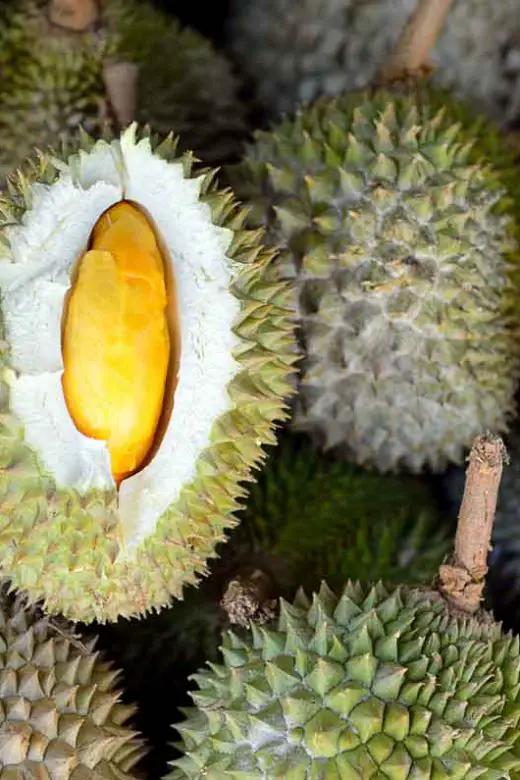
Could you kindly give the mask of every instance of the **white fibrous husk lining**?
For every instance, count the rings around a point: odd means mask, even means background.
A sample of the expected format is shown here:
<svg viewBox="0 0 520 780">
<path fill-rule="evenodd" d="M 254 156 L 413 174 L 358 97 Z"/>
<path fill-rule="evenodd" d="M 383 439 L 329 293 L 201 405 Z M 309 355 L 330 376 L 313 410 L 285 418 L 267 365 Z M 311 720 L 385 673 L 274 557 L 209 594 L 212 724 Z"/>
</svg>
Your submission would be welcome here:
<svg viewBox="0 0 520 780">
<path fill-rule="evenodd" d="M 61 326 L 65 297 L 71 285 L 71 272 L 86 249 L 92 229 L 103 212 L 123 198 L 134 202 L 149 214 L 166 250 L 176 286 L 180 331 L 180 363 L 172 413 L 158 449 L 148 466 L 123 481 L 119 490 L 119 514 L 125 536 L 124 547 L 127 553 L 151 533 L 160 517 L 178 497 L 183 486 L 195 477 L 195 467 L 202 450 L 209 445 L 213 421 L 231 408 L 227 387 L 240 368 L 232 353 L 239 341 L 232 328 L 240 312 L 240 303 L 230 290 L 236 268 L 226 254 L 233 236 L 232 231 L 213 224 L 209 206 L 199 200 L 202 178 L 185 179 L 181 162 L 170 163 L 153 154 L 149 139 L 137 140 L 134 124 L 116 142 L 96 144 L 90 152 L 80 151 L 72 165 L 60 164 L 60 179 L 52 185 L 34 184 L 31 193 L 31 205 L 20 224 L 6 229 L 14 262 L 0 263 L 0 281 L 5 331 L 10 347 L 9 387 L 11 409 L 24 426 L 26 443 L 36 452 L 43 467 L 59 486 L 84 493 L 93 489 L 114 490 L 107 444 L 79 433 L 68 411 L 62 388 Z"/>
</svg>

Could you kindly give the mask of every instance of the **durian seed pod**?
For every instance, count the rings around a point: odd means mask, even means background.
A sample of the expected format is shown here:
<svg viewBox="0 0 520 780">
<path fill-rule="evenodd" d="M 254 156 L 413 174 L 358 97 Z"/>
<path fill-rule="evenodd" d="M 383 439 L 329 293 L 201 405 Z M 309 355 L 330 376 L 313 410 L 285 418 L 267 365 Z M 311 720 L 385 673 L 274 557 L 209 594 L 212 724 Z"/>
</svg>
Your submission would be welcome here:
<svg viewBox="0 0 520 780">
<path fill-rule="evenodd" d="M 513 156 L 493 124 L 426 85 L 411 89 L 374 89 L 316 102 L 268 131 L 258 132 L 241 165 L 231 167 L 228 174 L 238 195 L 251 206 L 249 225 L 266 227 L 266 241 L 282 250 L 277 261 L 284 277 L 291 280 L 295 294 L 304 359 L 292 427 L 310 434 L 319 447 L 335 450 L 356 463 L 381 471 L 443 471 L 449 462 L 461 463 L 465 449 L 482 429 L 505 433 L 515 413 L 514 396 L 520 371 L 518 297 L 519 266 L 518 179 Z"/>
<path fill-rule="evenodd" d="M 204 574 L 217 545 L 233 525 L 254 466 L 263 461 L 263 445 L 275 442 L 274 425 L 287 416 L 287 398 L 293 391 L 293 365 L 297 357 L 293 329 L 294 314 L 286 283 L 279 280 L 272 253 L 261 247 L 261 233 L 243 228 L 245 214 L 229 191 L 216 189 L 213 172 L 195 170 L 190 155 L 178 156 L 171 138 L 158 145 L 133 124 L 117 140 L 93 142 L 85 136 L 81 147 L 64 159 L 42 155 L 28 174 L 18 173 L 2 202 L 0 283 L 2 313 L 0 555 L 2 572 L 33 601 L 42 600 L 46 610 L 80 622 L 104 622 L 161 608 Z"/>
<path fill-rule="evenodd" d="M 241 70 L 251 80 L 256 98 L 274 120 L 284 113 L 293 113 L 302 105 L 325 95 L 331 97 L 353 90 L 365 88 L 373 79 L 380 65 L 392 51 L 404 24 L 416 5 L 414 0 L 305 0 L 233 0 L 227 30 L 227 44 Z M 498 4 L 484 0 L 453 0 L 448 17 L 431 57 L 435 69 L 433 80 L 437 87 L 450 90 L 458 97 L 469 101 L 477 108 L 502 125 L 513 127 L 520 117 L 520 20 L 517 0 L 502 0 Z"/>
<path fill-rule="evenodd" d="M 2 680 L 0 695 L 0 779 L 7 780 L 30 777 L 95 780 L 131 780 L 134 775 L 134 767 L 147 751 L 138 734 L 126 724 L 135 711 L 135 707 L 120 703 L 120 692 L 114 687 L 119 674 L 94 651 L 95 640 L 84 641 L 74 634 L 71 627 L 56 624 L 36 608 L 27 607 L 21 597 L 8 598 L 4 584 L 0 598 L 0 676 Z"/>
<path fill-rule="evenodd" d="M 479 586 L 482 572 L 469 574 L 465 555 L 474 540 L 479 546 L 478 565 L 487 552 L 502 456 L 498 441 L 484 436 L 474 447 L 468 473 L 467 494 L 475 499 L 466 515 L 462 507 L 453 563 L 439 568 L 441 585 L 415 587 L 347 582 L 337 596 L 325 583 L 309 599 L 302 590 L 292 602 L 281 600 L 277 619 L 267 626 L 252 625 L 248 633 L 225 632 L 222 645 L 223 663 L 209 665 L 193 677 L 198 687 L 192 694 L 194 706 L 185 710 L 185 720 L 176 726 L 183 756 L 173 761 L 169 780 L 206 777 L 216 780 L 245 777 L 255 780 L 330 778 L 417 780 L 440 778 L 515 780 L 520 770 L 520 643 L 518 637 L 504 633 L 488 612 L 478 609 L 479 593 L 457 603 L 455 581 L 450 586 L 449 575 L 467 576 L 466 585 Z M 469 533 L 463 538 L 458 534 L 467 521 Z"/>
</svg>

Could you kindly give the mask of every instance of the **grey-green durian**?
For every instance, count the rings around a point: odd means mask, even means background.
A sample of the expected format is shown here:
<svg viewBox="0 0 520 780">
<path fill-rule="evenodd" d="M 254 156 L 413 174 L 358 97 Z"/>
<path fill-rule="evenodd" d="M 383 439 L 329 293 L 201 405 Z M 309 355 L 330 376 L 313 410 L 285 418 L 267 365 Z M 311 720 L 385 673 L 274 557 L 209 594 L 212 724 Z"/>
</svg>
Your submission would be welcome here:
<svg viewBox="0 0 520 780">
<path fill-rule="evenodd" d="M 334 778 L 354 780 L 430 780 L 434 778 L 512 780 L 520 773 L 520 644 L 518 638 L 506 633 L 485 612 L 473 617 L 456 616 L 438 592 L 424 588 L 372 586 L 349 582 L 337 596 L 325 584 L 309 600 L 302 591 L 293 603 L 281 601 L 279 619 L 268 626 L 253 627 L 248 635 L 225 633 L 222 647 L 223 663 L 209 665 L 194 676 L 198 688 L 192 695 L 195 707 L 185 710 L 186 720 L 174 726 L 181 736 L 182 756 L 173 761 L 169 780 L 192 778 L 267 780 L 304 780 Z"/>
<path fill-rule="evenodd" d="M 158 144 L 132 124 L 116 140 L 95 142 L 85 137 L 81 147 L 64 159 L 43 155 L 14 180 L 2 201 L 0 284 L 2 313 L 0 471 L 0 570 L 33 601 L 42 601 L 46 610 L 80 622 L 113 620 L 161 608 L 205 574 L 216 547 L 233 525 L 253 469 L 265 457 L 262 445 L 275 443 L 274 426 L 287 416 L 297 352 L 294 337 L 294 314 L 287 282 L 280 281 L 273 254 L 261 245 L 261 233 L 244 228 L 245 213 L 229 191 L 216 188 L 213 173 L 195 168 L 189 155 L 178 156 L 171 139 Z M 161 243 L 167 276 L 174 277 L 167 309 L 176 319 L 175 341 L 179 343 L 179 361 L 172 364 L 176 377 L 165 384 L 162 422 L 146 463 L 118 486 L 112 473 L 107 442 L 81 433 L 69 411 L 62 384 L 63 362 L 61 347 L 64 308 L 79 264 L 101 215 L 121 200 L 133 203 L 146 215 Z"/>
<path fill-rule="evenodd" d="M 229 45 L 242 69 L 249 75 L 256 89 L 257 98 L 272 116 L 288 111 L 292 112 L 303 102 L 308 102 L 322 95 L 332 96 L 365 86 L 372 81 L 380 65 L 389 54 L 415 5 L 414 0 L 234 0 L 228 32 Z M 487 0 L 454 0 L 444 29 L 433 52 L 432 61 L 436 68 L 434 79 L 438 85 L 466 98 L 501 123 L 509 124 L 520 117 L 520 18 L 517 0 L 504 0 L 494 3 Z"/>
<path fill-rule="evenodd" d="M 107 97 L 103 73 L 104 63 L 111 61 L 127 61 L 138 64 L 136 120 L 165 135 L 172 132 L 180 136 L 179 149 L 192 151 L 208 162 L 222 162 L 237 153 L 246 130 L 245 111 L 239 99 L 240 83 L 224 56 L 199 34 L 187 29 L 149 4 L 131 0 L 104 0 L 100 18 L 93 27 L 81 32 L 64 30 L 50 23 L 47 16 L 47 3 L 36 0 L 16 0 L 0 10 L 0 61 L 2 72 L 0 87 L 0 181 L 37 147 L 43 149 L 64 139 L 77 139 L 79 124 L 91 135 L 98 136 L 115 127 L 115 119 Z"/>
<path fill-rule="evenodd" d="M 147 751 L 143 741 L 126 723 L 135 711 L 135 707 L 121 704 L 121 693 L 114 687 L 119 674 L 94 651 L 95 641 L 85 642 L 62 622 L 55 623 L 35 608 L 26 608 L 21 598 L 8 598 L 4 585 L 1 596 L 0 619 L 0 776 L 3 780 L 20 780 L 27 778 L 71 780 L 132 780 L 133 768 Z"/>
<path fill-rule="evenodd" d="M 492 125 L 441 94 L 422 86 L 410 92 L 384 89 L 356 92 L 337 99 L 321 99 L 269 130 L 257 133 L 242 163 L 229 171 L 238 195 L 250 205 L 250 225 L 267 227 L 267 241 L 282 250 L 278 262 L 285 277 L 291 280 L 297 301 L 304 358 L 292 426 L 310 434 L 321 447 L 338 449 L 356 463 L 381 470 L 443 470 L 448 462 L 461 462 L 465 447 L 483 430 L 505 432 L 514 414 L 514 396 L 519 374 L 517 294 L 519 258 L 515 173 L 512 157 Z"/>
</svg>

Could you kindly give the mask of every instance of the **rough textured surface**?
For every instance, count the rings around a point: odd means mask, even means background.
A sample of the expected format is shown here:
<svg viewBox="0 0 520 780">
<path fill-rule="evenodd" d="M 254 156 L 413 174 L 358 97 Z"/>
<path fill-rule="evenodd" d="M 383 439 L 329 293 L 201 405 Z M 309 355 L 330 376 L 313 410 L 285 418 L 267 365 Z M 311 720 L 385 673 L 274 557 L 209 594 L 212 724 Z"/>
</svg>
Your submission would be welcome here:
<svg viewBox="0 0 520 780">
<path fill-rule="evenodd" d="M 280 281 L 271 253 L 262 248 L 259 233 L 242 228 L 246 216 L 229 191 L 219 191 L 213 183 L 214 175 L 193 170 L 190 156 L 177 157 L 175 145 L 167 141 L 152 151 L 178 168 L 186 178 L 201 178 L 200 200 L 208 206 L 213 222 L 235 233 L 226 255 L 234 270 L 232 293 L 240 303 L 241 313 L 234 329 L 239 341 L 235 356 L 240 369 L 228 386 L 229 410 L 215 419 L 208 448 L 200 453 L 194 478 L 183 487 L 179 499 L 162 514 L 153 532 L 129 555 L 123 555 L 116 490 L 90 490 L 82 494 L 57 485 L 53 475 L 44 473 L 39 456 L 24 443 L 24 431 L 9 407 L 9 344 L 2 340 L 1 365 L 0 496 L 0 556 L 3 573 L 34 600 L 43 599 L 46 610 L 83 622 L 113 620 L 120 616 L 136 615 L 166 605 L 172 597 L 181 597 L 183 586 L 195 583 L 207 569 L 208 559 L 214 556 L 216 543 L 225 540 L 226 530 L 237 524 L 234 515 L 247 491 L 243 483 L 251 478 L 251 468 L 265 457 L 261 445 L 275 442 L 273 424 L 287 416 L 287 396 L 292 392 L 291 377 L 296 354 L 293 329 L 294 315 L 286 284 Z M 17 189 L 2 199 L 2 262 L 12 262 L 6 226 L 14 222 L 19 224 L 30 205 L 32 182 L 41 181 L 50 189 L 60 176 L 52 161 L 43 156 L 30 177 L 20 176 Z M 74 169 L 74 156 L 68 159 Z"/>
<path fill-rule="evenodd" d="M 237 534 L 250 536 L 253 556 L 261 553 L 280 573 L 280 578 L 293 594 L 299 584 L 309 591 L 317 589 L 321 580 L 326 578 L 332 588 L 340 588 L 345 581 L 367 578 L 400 583 L 430 582 L 449 548 L 448 537 L 440 522 L 433 495 L 427 486 L 411 478 L 378 475 L 318 452 L 302 437 L 290 436 L 271 451 L 266 464 L 251 489 Z"/>
<path fill-rule="evenodd" d="M 1 71 L 0 102 L 0 181 L 37 147 L 42 149 L 57 145 L 59 141 L 76 138 L 79 124 L 89 133 L 99 135 L 115 123 L 107 105 L 102 70 L 106 58 L 128 60 L 139 65 L 139 71 L 136 119 L 142 123 L 150 123 L 156 132 L 181 134 L 180 150 L 191 150 L 208 162 L 222 162 L 238 153 L 246 128 L 245 113 L 238 96 L 240 85 L 227 60 L 196 32 L 181 28 L 179 23 L 150 6 L 133 0 L 105 0 L 101 22 L 95 28 L 81 33 L 65 31 L 50 24 L 40 0 L 16 0 L 8 6 L 0 9 Z"/>
<path fill-rule="evenodd" d="M 228 32 L 230 46 L 238 62 L 253 81 L 258 99 L 272 115 L 294 110 L 298 105 L 324 94 L 333 95 L 366 86 L 374 76 L 380 64 L 389 53 L 415 4 L 412 0 L 258 0 L 235 0 Z M 506 124 L 520 117 L 520 19 L 517 0 L 502 0 L 498 4 L 485 0 L 454 0 L 445 28 L 433 53 L 433 61 L 438 69 L 435 75 L 435 83 L 469 99 L 496 119 Z"/>
<path fill-rule="evenodd" d="M 24 609 L 20 599 L 9 599 L 4 591 L 1 596 L 0 621 L 0 777 L 4 780 L 27 780 L 34 777 L 43 780 L 130 780 L 128 773 L 145 752 L 143 743 L 125 723 L 136 708 L 120 704 L 120 693 L 113 688 L 118 675 L 93 652 L 94 641 L 84 644 L 73 635 L 71 629 L 58 627 L 35 609 Z"/>
<path fill-rule="evenodd" d="M 212 665 L 195 676 L 199 690 L 192 694 L 196 707 L 186 711 L 187 720 L 175 727 L 181 734 L 185 756 L 175 761 L 170 780 L 201 777 L 262 779 L 343 777 L 356 780 L 460 778 L 465 780 L 510 778 L 519 770 L 518 741 L 520 659 L 518 638 L 502 634 L 498 625 L 489 620 L 462 620 L 451 617 L 445 603 L 428 592 L 349 583 L 338 599 L 325 584 L 311 602 L 301 593 L 293 605 L 282 601 L 279 622 L 242 638 L 230 633 L 224 636 L 222 665 Z"/>
<path fill-rule="evenodd" d="M 252 205 L 251 225 L 267 225 L 269 242 L 284 249 L 279 262 L 295 286 L 306 354 L 294 424 L 309 432 L 326 448 L 341 446 L 353 460 L 386 471 L 401 468 L 417 471 L 427 465 L 440 472 L 449 461 L 461 462 L 464 447 L 485 429 L 503 433 L 513 412 L 513 398 L 518 376 L 518 317 L 514 312 L 513 281 L 518 278 L 518 225 L 514 210 L 513 167 L 493 128 L 440 95 L 427 90 L 410 95 L 382 91 L 362 92 L 338 99 L 324 99 L 300 112 L 294 121 L 286 119 L 270 132 L 259 132 L 243 163 L 229 173 L 239 196 Z"/>
</svg>

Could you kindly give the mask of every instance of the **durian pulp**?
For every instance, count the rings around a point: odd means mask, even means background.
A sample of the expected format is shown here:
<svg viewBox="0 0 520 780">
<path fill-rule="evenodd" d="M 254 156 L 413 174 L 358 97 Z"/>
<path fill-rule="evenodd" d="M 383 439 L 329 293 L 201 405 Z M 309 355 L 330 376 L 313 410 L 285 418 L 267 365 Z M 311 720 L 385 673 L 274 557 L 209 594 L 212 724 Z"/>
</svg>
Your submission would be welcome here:
<svg viewBox="0 0 520 780">
<path fill-rule="evenodd" d="M 167 314 L 168 300 L 164 263 L 155 234 L 146 217 L 133 204 L 123 201 L 110 208 L 100 218 L 93 229 L 90 248 L 81 259 L 65 312 L 62 342 L 64 369 L 62 383 L 68 410 L 78 430 L 89 437 L 106 441 L 110 455 L 113 477 L 117 484 L 140 468 L 152 448 L 162 411 L 171 351 Z"/>
</svg>

